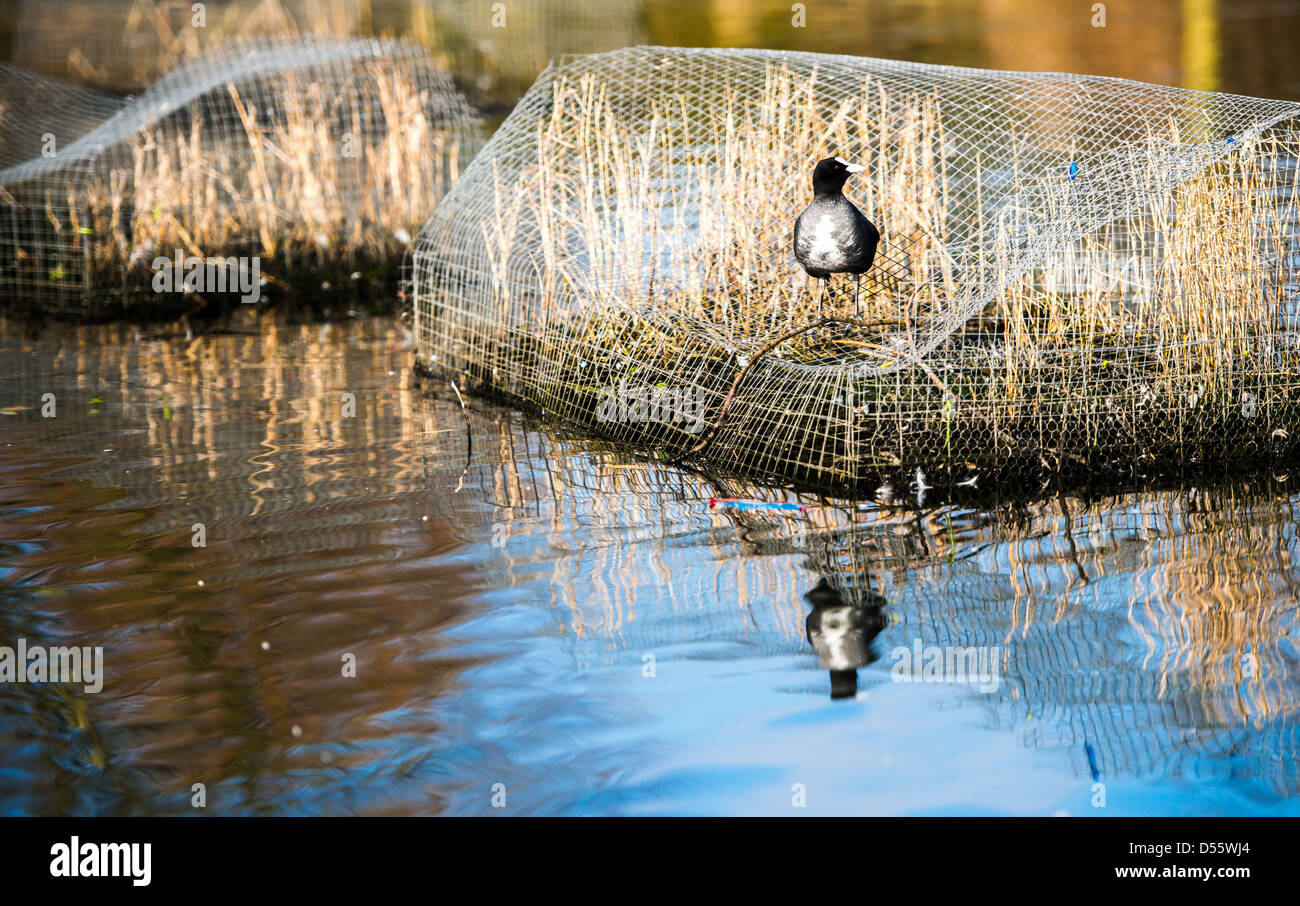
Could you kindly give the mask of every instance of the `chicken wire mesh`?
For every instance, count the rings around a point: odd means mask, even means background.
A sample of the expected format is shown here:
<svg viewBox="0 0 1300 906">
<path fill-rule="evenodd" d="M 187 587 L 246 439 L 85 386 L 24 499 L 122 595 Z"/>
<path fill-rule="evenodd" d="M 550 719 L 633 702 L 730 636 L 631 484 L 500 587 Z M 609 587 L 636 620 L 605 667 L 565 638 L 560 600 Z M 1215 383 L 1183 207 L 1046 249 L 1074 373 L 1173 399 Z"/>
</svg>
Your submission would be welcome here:
<svg viewBox="0 0 1300 906">
<path fill-rule="evenodd" d="M 400 259 L 412 234 L 426 218 L 475 146 L 476 118 L 443 69 L 415 44 L 368 40 L 273 40 L 231 43 L 177 67 L 138 97 L 117 99 L 5 66 L 0 74 L 0 295 L 44 308 L 76 313 L 92 310 L 102 300 L 153 292 L 157 258 L 257 257 L 262 278 L 290 289 L 301 274 L 333 274 Z"/>
<path fill-rule="evenodd" d="M 883 471 L 927 464 L 956 473 L 992 465 L 1066 468 L 1070 463 L 1138 457 L 1185 464 L 1253 456 L 1285 446 L 1296 403 L 1300 355 L 1294 340 L 1297 104 L 1077 75 L 1003 72 L 778 51 L 636 47 L 602 54 L 556 58 L 477 157 L 419 235 L 411 258 L 419 365 L 585 425 L 608 439 L 656 449 L 665 456 L 747 476 L 835 487 L 875 481 Z M 809 200 L 812 164 L 834 153 L 867 165 L 845 190 L 883 234 L 875 264 L 861 282 L 862 313 L 853 313 L 851 277 L 836 278 L 825 318 L 817 314 L 818 287 L 794 262 L 790 236 L 795 217 Z"/>
</svg>

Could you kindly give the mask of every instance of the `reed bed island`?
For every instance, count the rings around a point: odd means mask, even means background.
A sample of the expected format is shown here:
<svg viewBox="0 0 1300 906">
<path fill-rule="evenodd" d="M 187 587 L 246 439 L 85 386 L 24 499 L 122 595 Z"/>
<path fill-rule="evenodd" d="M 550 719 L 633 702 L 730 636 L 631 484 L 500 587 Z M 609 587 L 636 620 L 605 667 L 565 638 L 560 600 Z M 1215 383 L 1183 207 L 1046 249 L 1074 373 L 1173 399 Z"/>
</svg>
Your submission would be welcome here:
<svg viewBox="0 0 1300 906">
<path fill-rule="evenodd" d="M 1122 463 L 1182 467 L 1286 455 L 1300 404 L 1300 351 L 1296 343 L 1297 104 L 1085 76 L 1000 72 L 789 52 L 642 47 L 555 60 L 476 158 L 419 234 L 413 258 L 414 310 L 421 369 L 546 412 L 665 458 L 753 478 L 833 488 L 873 488 L 884 473 L 922 468 L 956 482 L 1008 468 L 1063 469 Z M 819 317 L 816 284 L 796 265 L 790 240 L 794 218 L 809 199 L 812 163 L 835 155 L 866 165 L 845 191 L 882 233 L 875 264 L 862 280 L 860 314 L 852 309 L 852 278 L 839 284 Z"/>
<path fill-rule="evenodd" d="M 279 38 L 230 42 L 181 64 L 136 97 L 117 98 L 9 67 L 0 67 L 0 296 L 6 304 L 71 315 L 124 314 L 195 302 L 155 280 L 169 259 L 257 259 L 259 294 L 315 298 L 333 288 L 392 296 L 408 244 L 478 145 L 477 118 L 445 70 L 422 48 L 409 42 L 362 39 Z"/>
</svg>

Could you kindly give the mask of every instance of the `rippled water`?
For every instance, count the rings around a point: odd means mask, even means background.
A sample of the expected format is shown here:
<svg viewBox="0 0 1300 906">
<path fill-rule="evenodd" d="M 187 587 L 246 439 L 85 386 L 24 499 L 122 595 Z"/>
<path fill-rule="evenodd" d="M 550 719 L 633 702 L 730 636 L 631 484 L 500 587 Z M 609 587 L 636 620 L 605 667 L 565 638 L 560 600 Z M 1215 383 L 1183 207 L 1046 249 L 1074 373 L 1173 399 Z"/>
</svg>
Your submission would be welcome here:
<svg viewBox="0 0 1300 906">
<path fill-rule="evenodd" d="M 521 814 L 773 813 L 1028 814 L 1299 813 L 1296 520 L 1295 478 L 1085 499 L 1046 491 L 1038 504 L 998 503 L 997 488 L 981 488 L 980 503 L 919 507 L 908 488 L 894 507 L 823 501 L 799 513 L 710 511 L 709 496 L 786 497 L 626 458 L 476 399 L 465 416 L 447 386 L 418 387 L 407 332 L 389 318 L 301 324 L 253 316 L 201 337 L 126 326 L 0 325 L 0 645 L 103 645 L 106 678 L 98 695 L 69 684 L 0 685 L 0 812 L 24 814 L 192 814 L 192 784 L 205 783 L 208 813 Z M 898 681 L 898 664 L 915 648 L 974 647 L 997 659 L 996 684 Z M 45 393 L 54 393 L 55 417 L 41 416 Z M 343 676 L 346 654 L 355 655 L 356 677 Z M 815 607 L 804 595 L 828 579 Z"/>
</svg>

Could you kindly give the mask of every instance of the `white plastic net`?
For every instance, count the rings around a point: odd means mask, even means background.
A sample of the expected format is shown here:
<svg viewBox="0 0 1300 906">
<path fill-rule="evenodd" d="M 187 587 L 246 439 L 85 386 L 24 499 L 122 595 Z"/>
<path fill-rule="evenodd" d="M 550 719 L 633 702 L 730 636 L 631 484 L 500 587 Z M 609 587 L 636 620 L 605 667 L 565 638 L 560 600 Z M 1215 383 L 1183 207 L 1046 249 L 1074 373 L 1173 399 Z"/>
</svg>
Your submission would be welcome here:
<svg viewBox="0 0 1300 906">
<path fill-rule="evenodd" d="M 0 285 L 4 296 L 80 312 L 108 297 L 150 292 L 151 261 L 180 251 L 186 256 L 259 256 L 262 273 L 289 286 L 303 273 L 330 275 L 377 262 L 400 260 L 411 235 L 433 209 L 475 146 L 476 120 L 446 71 L 414 44 L 369 40 L 274 40 L 233 43 L 180 65 L 137 97 L 118 99 L 10 68 L 0 69 Z"/>
<path fill-rule="evenodd" d="M 938 463 L 957 473 L 989 463 L 1047 465 L 1132 455 L 1187 461 L 1256 454 L 1286 439 L 1300 365 L 1292 329 L 1297 260 L 1289 252 L 1296 225 L 1296 103 L 1198 92 L 1100 77 L 1002 72 L 791 52 L 640 47 L 557 60 L 539 79 L 422 230 L 414 255 L 415 315 L 422 364 L 592 427 L 604 436 L 747 474 L 835 486 L 876 479 L 881 470 Z M 883 234 L 875 265 L 862 281 L 863 313 L 854 315 L 851 277 L 837 280 L 826 320 L 817 316 L 818 287 L 794 262 L 790 237 L 794 218 L 811 197 L 811 166 L 834 153 L 867 165 L 845 190 Z"/>
</svg>

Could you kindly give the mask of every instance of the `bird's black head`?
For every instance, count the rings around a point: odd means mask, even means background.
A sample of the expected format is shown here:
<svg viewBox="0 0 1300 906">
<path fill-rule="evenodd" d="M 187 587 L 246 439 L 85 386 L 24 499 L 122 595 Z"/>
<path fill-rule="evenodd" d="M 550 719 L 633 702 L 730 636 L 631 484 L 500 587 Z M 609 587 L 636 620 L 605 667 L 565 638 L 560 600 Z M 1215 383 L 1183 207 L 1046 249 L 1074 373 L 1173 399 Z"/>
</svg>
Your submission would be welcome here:
<svg viewBox="0 0 1300 906">
<path fill-rule="evenodd" d="M 822 577 L 814 588 L 803 596 L 813 605 L 814 609 L 845 606 L 845 602 L 838 591 Z"/>
<path fill-rule="evenodd" d="M 863 171 L 864 167 L 860 165 L 851 164 L 839 156 L 820 160 L 814 168 L 813 177 L 813 183 L 814 193 L 819 195 L 841 191 L 846 181 L 851 174 Z"/>
</svg>

